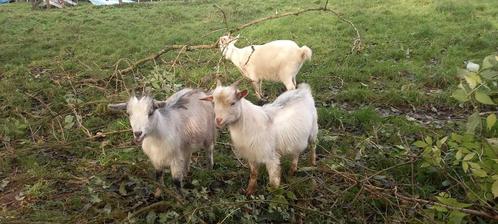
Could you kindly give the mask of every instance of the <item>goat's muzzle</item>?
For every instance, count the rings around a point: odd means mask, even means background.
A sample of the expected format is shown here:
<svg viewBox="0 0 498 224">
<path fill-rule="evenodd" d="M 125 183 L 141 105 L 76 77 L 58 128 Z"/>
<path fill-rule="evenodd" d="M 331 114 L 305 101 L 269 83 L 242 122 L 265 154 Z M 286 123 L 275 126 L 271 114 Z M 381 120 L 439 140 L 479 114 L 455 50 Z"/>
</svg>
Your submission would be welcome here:
<svg viewBox="0 0 498 224">
<path fill-rule="evenodd" d="M 145 136 L 142 131 L 138 131 L 133 133 L 134 135 L 134 142 L 137 144 L 141 144 Z"/>
<path fill-rule="evenodd" d="M 216 121 L 216 126 L 219 128 L 223 127 L 223 119 L 218 117 L 214 120 Z"/>
</svg>

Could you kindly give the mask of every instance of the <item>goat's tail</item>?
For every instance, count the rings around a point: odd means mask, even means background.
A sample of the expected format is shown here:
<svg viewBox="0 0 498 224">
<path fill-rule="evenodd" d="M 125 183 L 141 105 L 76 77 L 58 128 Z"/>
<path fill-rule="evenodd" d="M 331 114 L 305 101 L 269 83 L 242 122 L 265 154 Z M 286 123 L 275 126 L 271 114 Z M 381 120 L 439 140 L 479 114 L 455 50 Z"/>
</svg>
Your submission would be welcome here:
<svg viewBox="0 0 498 224">
<path fill-rule="evenodd" d="M 301 52 L 301 56 L 303 60 L 303 61 L 310 60 L 311 60 L 312 52 L 312 51 L 309 47 L 305 46 L 303 46 L 300 48 L 302 53 Z"/>
</svg>

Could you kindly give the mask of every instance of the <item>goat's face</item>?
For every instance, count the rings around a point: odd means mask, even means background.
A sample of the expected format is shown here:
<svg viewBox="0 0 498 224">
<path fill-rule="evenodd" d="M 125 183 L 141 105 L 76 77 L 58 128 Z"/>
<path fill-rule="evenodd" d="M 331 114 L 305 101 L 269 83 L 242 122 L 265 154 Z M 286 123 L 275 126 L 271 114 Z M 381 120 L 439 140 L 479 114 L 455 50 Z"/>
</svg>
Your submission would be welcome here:
<svg viewBox="0 0 498 224">
<path fill-rule="evenodd" d="M 134 141 L 138 144 L 142 142 L 145 137 L 152 132 L 155 127 L 156 121 L 155 122 L 156 116 L 153 116 L 158 108 L 164 106 L 164 102 L 158 102 L 147 96 L 140 97 L 132 96 L 126 103 L 112 104 L 107 105 L 109 108 L 115 110 L 127 110 L 134 137 Z"/>
<path fill-rule="evenodd" d="M 239 36 L 235 37 L 233 37 L 229 35 L 225 35 L 225 36 L 220 37 L 218 43 L 220 50 L 222 53 L 223 54 L 225 53 L 226 49 L 229 45 L 229 44 L 233 44 L 238 41 Z"/>
<path fill-rule="evenodd" d="M 213 94 L 201 99 L 214 102 L 215 120 L 216 126 L 221 129 L 224 125 L 228 125 L 236 121 L 240 118 L 242 111 L 241 99 L 245 97 L 248 93 L 247 90 L 239 91 L 236 86 L 232 85 L 233 86 L 224 87 L 219 84 L 213 92 Z"/>
</svg>

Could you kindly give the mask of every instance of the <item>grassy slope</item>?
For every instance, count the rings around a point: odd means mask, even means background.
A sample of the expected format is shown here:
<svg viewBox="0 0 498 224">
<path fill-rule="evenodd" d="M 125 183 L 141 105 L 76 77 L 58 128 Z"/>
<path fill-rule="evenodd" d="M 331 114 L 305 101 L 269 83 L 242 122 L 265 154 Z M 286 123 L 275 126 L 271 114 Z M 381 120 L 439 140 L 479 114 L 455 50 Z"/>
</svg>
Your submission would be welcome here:
<svg viewBox="0 0 498 224">
<path fill-rule="evenodd" d="M 121 60 L 121 67 L 160 49 L 163 45 L 187 43 L 204 44 L 214 42 L 222 31 L 203 36 L 210 31 L 222 28 L 220 13 L 209 3 L 181 4 L 174 1 L 121 7 L 96 7 L 86 4 L 61 10 L 32 11 L 28 4 L 0 5 L 0 118 L 2 142 L 0 153 L 0 179 L 10 181 L 0 194 L 2 209 L 0 217 L 12 221 L 65 221 L 100 222 L 124 219 L 128 212 L 156 201 L 150 194 L 154 188 L 151 167 L 144 155 L 130 143 L 131 134 L 109 134 L 105 139 L 90 139 L 76 126 L 64 128 L 64 117 L 74 114 L 69 104 L 74 104 L 77 113 L 83 116 L 83 124 L 93 133 L 128 129 L 127 119 L 108 112 L 104 108 L 109 101 L 125 100 L 126 91 L 114 81 L 108 82 L 117 61 Z M 457 105 L 447 96 L 456 83 L 454 72 L 465 60 L 480 59 L 498 48 L 498 4 L 491 0 L 475 2 L 414 0 L 394 1 L 330 1 L 329 5 L 353 21 L 360 30 L 366 49 L 360 54 L 349 54 L 354 33 L 349 25 L 328 14 L 312 13 L 270 21 L 243 30 L 239 46 L 266 42 L 275 39 L 292 39 L 313 49 L 313 60 L 305 65 L 297 80 L 309 82 L 315 91 L 320 113 L 321 141 L 319 149 L 321 167 L 344 167 L 355 170 L 357 163 L 379 170 L 404 160 L 403 154 L 393 146 L 401 144 L 397 133 L 410 140 L 426 131 L 426 127 L 397 115 L 382 117 L 375 108 L 393 107 L 406 111 L 427 112 L 433 105 L 440 111 L 452 110 Z M 308 221 L 319 221 L 328 217 L 301 208 L 316 209 L 350 222 L 375 222 L 399 220 L 403 213 L 379 200 L 361 197 L 354 200 L 358 188 L 347 189 L 336 180 L 319 171 L 302 172 L 297 177 L 285 178 L 284 192 L 270 193 L 262 187 L 266 185 L 266 174 L 260 176 L 259 194 L 267 200 L 288 200 L 293 206 L 270 210 L 277 205 L 266 202 L 248 202 L 238 191 L 245 185 L 248 172 L 233 157 L 224 132 L 217 147 L 216 168 L 211 172 L 203 169 L 203 154 L 194 165 L 192 176 L 194 186 L 187 195 L 194 202 L 180 207 L 168 194 L 165 205 L 155 211 L 177 211 L 179 221 L 200 218 L 213 222 L 228 217 L 227 222 L 250 217 L 256 221 L 299 219 L 306 216 Z M 319 6 L 324 1 L 275 1 L 248 3 L 224 1 L 217 2 L 227 13 L 231 27 L 277 12 L 283 12 Z M 175 83 L 209 89 L 213 82 L 202 82 L 204 75 L 215 73 L 219 54 L 216 50 L 190 52 L 180 58 L 174 70 Z M 158 61 L 158 66 L 147 65 L 134 72 L 139 84 L 130 76 L 122 78 L 130 88 L 141 84 L 153 74 L 165 74 L 172 69 Z M 417 172 L 417 193 L 431 199 L 431 191 L 440 186 L 437 178 Z M 224 81 L 233 81 L 240 75 L 229 62 L 223 65 Z M 398 169 L 385 174 L 398 183 L 407 183 L 406 170 Z M 265 90 L 275 97 L 283 86 L 279 84 L 265 83 Z M 404 218 L 416 221 L 424 218 L 415 214 Z M 21 192 L 27 196 L 20 202 L 13 198 Z M 161 57 L 167 62 L 177 55 L 172 53 Z M 175 218 L 174 213 L 163 213 L 164 218 Z M 165 91 L 156 91 L 157 96 L 165 97 Z M 356 155 L 359 160 L 354 163 L 350 162 Z M 442 131 L 454 128 L 449 124 Z M 248 208 L 238 209 L 243 204 Z"/>
</svg>

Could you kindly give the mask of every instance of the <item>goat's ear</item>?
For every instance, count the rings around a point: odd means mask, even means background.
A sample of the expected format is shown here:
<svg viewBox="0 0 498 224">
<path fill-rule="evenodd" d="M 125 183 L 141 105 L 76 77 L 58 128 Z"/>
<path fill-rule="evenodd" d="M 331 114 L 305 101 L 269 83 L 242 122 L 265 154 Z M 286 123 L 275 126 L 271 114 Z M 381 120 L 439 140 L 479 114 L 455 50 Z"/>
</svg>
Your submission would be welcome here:
<svg viewBox="0 0 498 224">
<path fill-rule="evenodd" d="M 200 98 L 200 100 L 207 101 L 213 101 L 213 97 L 214 96 L 210 95 L 202 98 Z"/>
<path fill-rule="evenodd" d="M 230 86 L 235 88 L 239 87 L 238 86 L 242 81 L 242 79 L 238 79 L 238 80 L 231 84 Z"/>
<path fill-rule="evenodd" d="M 241 91 L 237 91 L 237 99 L 239 99 L 239 100 L 247 96 L 248 95 L 248 91 L 247 90 L 243 90 Z"/>
<path fill-rule="evenodd" d="M 221 81 L 218 79 L 215 81 L 217 82 L 216 87 L 221 87 L 222 85 Z"/>
<path fill-rule="evenodd" d="M 118 111 L 122 110 L 126 110 L 127 106 L 127 103 L 119 103 L 117 104 L 108 104 L 108 108 L 111 110 Z"/>
<path fill-rule="evenodd" d="M 156 109 L 164 107 L 166 105 L 166 101 L 158 101 L 154 100 L 153 103 L 153 109 Z"/>
</svg>

